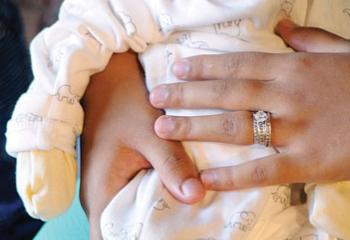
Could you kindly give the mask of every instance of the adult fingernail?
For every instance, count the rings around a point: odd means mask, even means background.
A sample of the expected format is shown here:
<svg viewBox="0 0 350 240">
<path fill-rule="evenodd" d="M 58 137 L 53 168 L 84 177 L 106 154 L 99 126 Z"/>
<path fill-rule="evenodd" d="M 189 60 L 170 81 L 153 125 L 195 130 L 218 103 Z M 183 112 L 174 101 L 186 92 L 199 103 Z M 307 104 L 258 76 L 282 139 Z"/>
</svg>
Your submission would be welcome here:
<svg viewBox="0 0 350 240">
<path fill-rule="evenodd" d="M 165 103 L 169 96 L 169 92 L 167 86 L 163 85 L 161 85 L 152 90 L 151 94 L 150 95 L 150 100 L 153 105 L 157 107 L 162 107 L 164 103 Z"/>
<path fill-rule="evenodd" d="M 171 117 L 165 116 L 158 119 L 155 124 L 155 129 L 156 133 L 162 136 L 166 136 L 173 132 L 175 129 L 175 124 L 174 120 Z"/>
<path fill-rule="evenodd" d="M 198 179 L 194 178 L 191 178 L 184 181 L 181 186 L 181 190 L 185 197 L 191 199 L 196 199 L 198 200 L 204 197 L 205 190 L 204 189 L 201 183 Z"/>
<path fill-rule="evenodd" d="M 175 62 L 172 68 L 174 74 L 178 77 L 183 79 L 187 77 L 191 70 L 191 68 L 190 63 L 188 59 L 182 59 Z"/>
</svg>

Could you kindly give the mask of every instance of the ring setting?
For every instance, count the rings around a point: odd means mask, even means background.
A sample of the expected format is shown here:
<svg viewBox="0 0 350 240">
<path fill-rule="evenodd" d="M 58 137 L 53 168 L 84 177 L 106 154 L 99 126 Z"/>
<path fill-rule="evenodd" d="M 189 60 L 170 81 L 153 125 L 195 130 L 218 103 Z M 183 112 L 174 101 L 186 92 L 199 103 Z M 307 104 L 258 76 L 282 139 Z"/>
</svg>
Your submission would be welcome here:
<svg viewBox="0 0 350 240">
<path fill-rule="evenodd" d="M 262 145 L 266 147 L 270 147 L 271 145 L 271 116 L 270 112 L 260 110 L 258 111 L 253 113 L 253 119 L 254 139 L 254 144 L 257 144 Z"/>
</svg>

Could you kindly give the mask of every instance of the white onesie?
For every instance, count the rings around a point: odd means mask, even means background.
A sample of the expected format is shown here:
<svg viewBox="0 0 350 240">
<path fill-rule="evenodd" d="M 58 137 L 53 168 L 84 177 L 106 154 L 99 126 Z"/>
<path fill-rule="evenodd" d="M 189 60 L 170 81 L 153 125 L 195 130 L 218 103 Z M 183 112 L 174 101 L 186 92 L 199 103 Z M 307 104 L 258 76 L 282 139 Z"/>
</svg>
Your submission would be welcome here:
<svg viewBox="0 0 350 240">
<path fill-rule="evenodd" d="M 28 91 L 20 98 L 8 127 L 7 136 L 7 150 L 14 156 L 21 152 L 30 152 L 34 150 L 61 151 L 71 155 L 75 154 L 75 138 L 81 134 L 83 121 L 83 112 L 79 102 L 88 84 L 90 75 L 103 70 L 113 52 L 124 52 L 129 48 L 140 53 L 139 57 L 146 74 L 146 84 L 149 90 L 159 84 L 180 81 L 171 73 L 171 67 L 176 59 L 201 54 L 216 54 L 241 51 L 253 51 L 282 53 L 291 51 L 274 32 L 275 24 L 286 16 L 301 25 L 319 26 L 348 38 L 350 37 L 350 1 L 262 0 L 238 0 L 232 1 L 214 0 L 67 0 L 62 5 L 58 22 L 38 35 L 31 45 L 32 62 L 35 78 Z M 104 239 L 187 239 L 191 240 L 260 239 L 335 239 L 331 235 L 350 239 L 349 231 L 337 214 L 329 217 L 319 210 L 329 209 L 331 203 L 323 200 L 327 193 L 322 195 L 323 186 L 309 187 L 313 198 L 309 208 L 312 226 L 305 206 L 294 207 L 289 205 L 290 189 L 288 185 L 273 186 L 228 192 L 208 192 L 204 200 L 194 205 L 188 205 L 177 202 L 163 187 L 155 170 L 141 171 L 130 183 L 117 194 L 103 212 L 101 220 L 101 228 Z M 226 144 L 201 142 L 183 142 L 184 147 L 199 169 L 239 164 L 274 153 L 273 149 L 268 149 L 257 146 L 238 146 Z M 192 116 L 216 114 L 223 112 L 218 110 L 178 110 L 166 109 L 167 115 Z M 330 184 L 325 192 L 331 192 L 346 203 L 350 200 L 348 183 L 338 183 L 343 185 L 340 192 Z M 18 186 L 21 196 L 25 195 L 26 183 L 20 182 Z M 345 211 L 332 206 L 332 213 Z M 19 171 L 31 171 L 22 166 Z M 40 210 L 32 215 L 40 217 Z"/>
</svg>

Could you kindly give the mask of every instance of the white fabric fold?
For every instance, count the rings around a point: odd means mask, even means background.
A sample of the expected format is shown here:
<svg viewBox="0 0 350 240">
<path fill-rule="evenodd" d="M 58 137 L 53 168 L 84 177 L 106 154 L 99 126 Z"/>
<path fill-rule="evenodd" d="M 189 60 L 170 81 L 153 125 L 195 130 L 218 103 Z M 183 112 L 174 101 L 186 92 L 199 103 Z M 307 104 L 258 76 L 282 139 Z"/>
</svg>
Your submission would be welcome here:
<svg viewBox="0 0 350 240">
<path fill-rule="evenodd" d="M 307 185 L 305 189 L 308 194 L 308 205 L 310 222 L 316 227 L 325 231 L 333 235 L 345 240 L 350 238 L 350 181 L 343 181 L 345 182 L 340 182 L 325 184 L 311 184 Z"/>
</svg>

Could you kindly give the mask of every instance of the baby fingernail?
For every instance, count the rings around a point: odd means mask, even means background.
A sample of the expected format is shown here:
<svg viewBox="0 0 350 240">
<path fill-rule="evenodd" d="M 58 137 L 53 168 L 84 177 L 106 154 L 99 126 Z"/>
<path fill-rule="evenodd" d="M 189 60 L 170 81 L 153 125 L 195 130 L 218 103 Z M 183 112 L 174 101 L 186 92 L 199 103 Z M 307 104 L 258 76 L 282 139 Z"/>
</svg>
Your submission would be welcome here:
<svg viewBox="0 0 350 240">
<path fill-rule="evenodd" d="M 190 72 L 191 70 L 190 62 L 186 59 L 182 59 L 180 60 L 175 62 L 172 68 L 174 74 L 180 78 L 186 78 Z"/>
<path fill-rule="evenodd" d="M 300 26 L 298 25 L 294 22 L 288 19 L 283 19 L 285 20 L 282 20 L 279 24 L 284 28 L 292 30 Z"/>
<path fill-rule="evenodd" d="M 191 178 L 184 181 L 181 187 L 182 192 L 186 198 L 195 198 L 203 195 L 204 190 L 200 181 L 194 178 Z"/>
<path fill-rule="evenodd" d="M 214 172 L 210 171 L 202 171 L 200 174 L 201 181 L 202 181 L 205 186 L 210 188 L 210 186 L 213 186 L 217 181 L 217 176 Z"/>
<path fill-rule="evenodd" d="M 171 117 L 164 116 L 166 117 L 161 117 L 161 118 L 157 120 L 155 127 L 156 132 L 161 135 L 166 136 L 173 132 L 175 129 L 175 123 Z"/>
<path fill-rule="evenodd" d="M 153 105 L 163 107 L 161 106 L 165 103 L 169 96 L 169 92 L 166 86 L 164 85 L 162 85 L 157 87 L 151 92 L 150 97 L 151 102 Z"/>
</svg>

